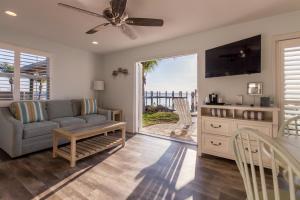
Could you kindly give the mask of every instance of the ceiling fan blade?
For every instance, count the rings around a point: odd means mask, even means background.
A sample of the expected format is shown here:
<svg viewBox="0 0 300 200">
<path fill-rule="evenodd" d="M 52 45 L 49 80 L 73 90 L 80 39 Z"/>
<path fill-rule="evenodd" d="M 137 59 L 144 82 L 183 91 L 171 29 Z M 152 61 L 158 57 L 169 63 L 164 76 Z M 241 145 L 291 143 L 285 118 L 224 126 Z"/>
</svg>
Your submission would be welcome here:
<svg viewBox="0 0 300 200">
<path fill-rule="evenodd" d="M 100 14 L 89 11 L 79 8 L 66 4 L 62 3 L 59 3 L 56 5 L 60 6 L 70 9 L 72 9 L 86 14 L 97 17 L 104 18 L 104 16 Z"/>
<path fill-rule="evenodd" d="M 131 39 L 133 40 L 137 39 L 137 36 L 132 29 L 128 26 L 124 24 L 123 23 L 120 27 L 121 31 L 127 36 Z"/>
<path fill-rule="evenodd" d="M 122 17 L 122 16 L 124 13 L 126 8 L 127 0 L 112 0 L 111 2 L 112 12 L 115 17 Z"/>
<path fill-rule="evenodd" d="M 102 24 L 101 24 L 93 28 L 86 32 L 86 34 L 93 34 L 99 31 L 111 23 L 104 23 Z"/>
<path fill-rule="evenodd" d="M 164 22 L 162 19 L 158 19 L 144 18 L 128 18 L 127 20 L 126 18 L 126 23 L 130 25 L 141 26 L 163 26 Z"/>
</svg>

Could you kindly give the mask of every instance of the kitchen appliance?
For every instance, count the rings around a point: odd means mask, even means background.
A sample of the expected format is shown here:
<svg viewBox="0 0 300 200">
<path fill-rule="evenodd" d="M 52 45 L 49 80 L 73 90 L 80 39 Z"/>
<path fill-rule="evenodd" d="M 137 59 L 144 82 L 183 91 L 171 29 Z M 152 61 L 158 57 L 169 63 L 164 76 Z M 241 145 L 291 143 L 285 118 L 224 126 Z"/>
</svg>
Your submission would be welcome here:
<svg viewBox="0 0 300 200">
<path fill-rule="evenodd" d="M 209 94 L 209 97 L 210 103 L 215 104 L 219 103 L 218 102 L 218 95 L 214 93 L 210 93 L 212 94 Z"/>
<path fill-rule="evenodd" d="M 209 96 L 205 98 L 205 104 L 208 105 L 223 105 L 226 103 L 223 103 L 223 99 L 218 96 L 218 94 L 214 93 L 212 93 L 208 95 Z"/>
</svg>

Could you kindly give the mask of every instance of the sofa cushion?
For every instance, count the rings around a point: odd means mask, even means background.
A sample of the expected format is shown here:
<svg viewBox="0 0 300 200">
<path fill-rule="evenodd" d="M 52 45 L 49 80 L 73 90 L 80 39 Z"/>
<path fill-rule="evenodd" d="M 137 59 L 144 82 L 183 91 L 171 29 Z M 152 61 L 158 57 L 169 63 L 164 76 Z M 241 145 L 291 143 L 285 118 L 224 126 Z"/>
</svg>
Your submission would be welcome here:
<svg viewBox="0 0 300 200">
<path fill-rule="evenodd" d="M 42 104 L 40 102 L 36 101 L 25 101 L 21 102 L 13 102 L 10 107 L 11 107 L 11 110 L 16 119 L 21 121 L 21 122 L 25 124 L 33 122 L 39 122 L 44 120 L 44 116 Z"/>
<path fill-rule="evenodd" d="M 69 117 L 73 117 L 72 105 L 71 100 L 53 100 L 55 101 L 51 101 L 47 102 L 47 108 L 48 116 L 50 120 L 58 118 Z"/>
<path fill-rule="evenodd" d="M 44 101 L 40 101 L 40 102 L 42 106 L 42 111 L 44 116 L 44 120 L 47 121 L 48 121 L 48 115 L 46 106 L 46 102 Z"/>
<path fill-rule="evenodd" d="M 59 123 L 60 127 L 64 127 L 80 124 L 85 124 L 86 122 L 86 121 L 80 118 L 74 117 L 63 117 L 65 118 L 60 118 L 52 119 L 52 121 Z"/>
<path fill-rule="evenodd" d="M 39 136 L 44 135 L 51 134 L 52 130 L 56 128 L 59 128 L 59 124 L 54 122 L 48 121 L 44 121 L 42 122 L 37 122 L 25 124 L 24 127 L 23 138 L 25 139 Z"/>
<path fill-rule="evenodd" d="M 81 114 L 81 106 L 82 100 L 73 100 L 71 101 L 72 103 L 73 116 L 80 116 Z"/>
<path fill-rule="evenodd" d="M 103 122 L 107 120 L 107 117 L 103 115 L 95 114 L 92 114 L 88 115 L 81 116 L 79 117 L 83 119 L 89 124 L 98 124 Z"/>
<path fill-rule="evenodd" d="M 97 112 L 97 100 L 92 98 L 88 99 L 84 99 L 82 100 L 81 109 L 81 115 L 96 114 Z"/>
<path fill-rule="evenodd" d="M 38 101 L 41 103 L 42 107 L 43 116 L 45 121 L 48 121 L 48 115 L 46 107 L 46 102 L 44 101 Z M 9 106 L 9 109 L 12 115 L 14 115 L 15 111 L 15 108 L 13 106 Z M 26 102 L 28 101 L 23 101 Z"/>
</svg>

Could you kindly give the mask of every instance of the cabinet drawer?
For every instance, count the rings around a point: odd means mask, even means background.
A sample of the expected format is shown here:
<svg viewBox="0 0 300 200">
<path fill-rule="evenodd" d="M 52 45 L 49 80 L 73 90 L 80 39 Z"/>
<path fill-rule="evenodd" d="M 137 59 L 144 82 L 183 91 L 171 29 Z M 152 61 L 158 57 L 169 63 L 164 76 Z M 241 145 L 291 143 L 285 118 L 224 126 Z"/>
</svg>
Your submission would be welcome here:
<svg viewBox="0 0 300 200">
<path fill-rule="evenodd" d="M 258 148 L 257 142 L 251 141 L 250 144 L 250 150 L 249 148 L 248 142 L 244 141 L 243 143 L 243 147 L 245 150 L 245 155 L 248 162 L 249 162 L 250 156 L 249 151 L 250 151 L 254 162 L 254 164 L 258 165 L 259 161 L 259 157 Z M 261 149 L 262 161 L 265 167 L 266 167 L 270 166 L 271 162 L 270 158 L 269 157 L 264 151 L 265 150 Z M 242 142 L 238 142 L 239 146 L 239 148 L 242 148 L 241 143 Z M 232 152 L 233 154 L 233 149 L 230 149 Z"/>
<path fill-rule="evenodd" d="M 237 124 L 236 128 L 238 129 L 245 128 L 249 128 L 257 130 L 265 134 L 270 136 L 271 138 L 272 136 L 272 125 L 265 125 L 257 124 L 247 123 L 237 122 Z"/>
<path fill-rule="evenodd" d="M 223 154 L 232 155 L 230 148 L 230 137 L 218 136 L 217 135 L 203 134 L 202 136 L 202 140 L 203 150 L 208 153 L 217 153 Z"/>
<path fill-rule="evenodd" d="M 202 131 L 206 133 L 218 134 L 219 135 L 230 136 L 232 131 L 233 123 L 233 121 L 231 120 L 222 119 L 212 118 L 203 118 L 202 121 Z"/>
</svg>

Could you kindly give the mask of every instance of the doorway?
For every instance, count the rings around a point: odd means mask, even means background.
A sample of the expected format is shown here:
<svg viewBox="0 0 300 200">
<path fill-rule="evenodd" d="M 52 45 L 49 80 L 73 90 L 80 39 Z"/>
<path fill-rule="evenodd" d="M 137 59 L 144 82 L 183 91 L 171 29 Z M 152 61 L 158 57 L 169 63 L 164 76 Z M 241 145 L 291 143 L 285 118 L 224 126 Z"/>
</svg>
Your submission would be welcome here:
<svg viewBox="0 0 300 200">
<path fill-rule="evenodd" d="M 136 113 L 138 119 L 137 128 L 139 133 L 175 140 L 197 144 L 197 112 L 198 102 L 197 79 L 197 54 L 187 55 L 167 58 L 142 61 L 136 63 L 136 70 L 137 74 L 136 79 L 137 84 L 136 91 L 137 112 Z"/>
</svg>

